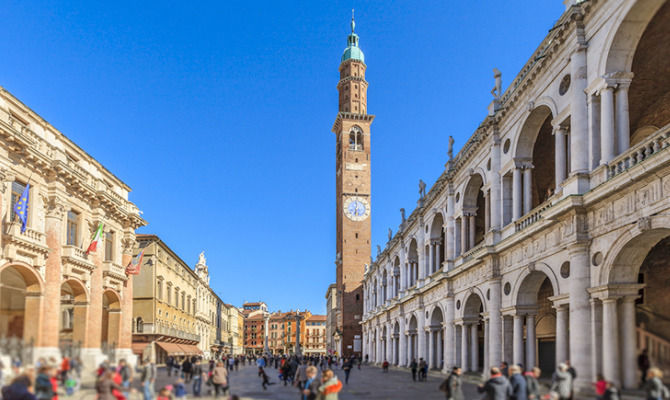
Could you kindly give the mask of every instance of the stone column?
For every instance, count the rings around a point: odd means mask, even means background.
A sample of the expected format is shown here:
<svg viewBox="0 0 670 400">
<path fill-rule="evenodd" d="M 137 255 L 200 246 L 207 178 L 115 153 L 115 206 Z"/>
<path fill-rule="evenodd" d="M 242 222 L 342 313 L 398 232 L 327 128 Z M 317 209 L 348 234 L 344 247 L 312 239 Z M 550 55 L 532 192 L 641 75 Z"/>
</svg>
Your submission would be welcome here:
<svg viewBox="0 0 670 400">
<path fill-rule="evenodd" d="M 507 316 L 502 318 L 503 326 L 504 338 L 503 353 L 503 357 L 502 361 L 506 361 L 508 363 L 513 362 L 513 340 L 514 342 L 513 333 L 513 319 L 509 316 Z"/>
<path fill-rule="evenodd" d="M 485 225 L 484 223 L 485 233 L 489 232 L 490 226 L 490 196 L 488 191 L 484 191 L 485 207 L 484 213 L 485 219 Z"/>
<path fill-rule="evenodd" d="M 524 316 L 518 313 L 514 315 L 514 327 L 513 350 L 513 364 L 520 364 L 524 362 L 524 351 L 523 347 L 524 343 L 523 338 L 523 330 Z"/>
<path fill-rule="evenodd" d="M 407 347 L 408 347 L 406 334 L 405 333 L 405 319 L 403 315 L 399 319 L 399 326 L 400 330 L 399 341 L 399 366 L 407 366 Z"/>
<path fill-rule="evenodd" d="M 566 155 L 566 149 L 565 132 L 563 128 L 559 125 L 554 128 L 555 144 L 555 190 L 558 191 L 561 185 L 566 177 L 566 164 L 567 160 Z"/>
<path fill-rule="evenodd" d="M 614 111 L 614 106 L 613 87 L 608 85 L 607 85 L 600 90 L 601 104 L 601 159 L 600 163 L 601 165 L 609 163 L 615 157 L 615 139 L 614 124 L 615 120 Z"/>
<path fill-rule="evenodd" d="M 269 314 L 265 314 L 263 315 L 264 323 L 264 353 L 269 355 L 270 351 L 268 342 L 269 340 Z M 299 330 L 300 326 L 298 321 L 296 324 L 297 325 L 296 334 L 299 335 Z M 300 336 L 297 336 L 296 342 L 298 342 L 298 337 Z"/>
<path fill-rule="evenodd" d="M 622 353 L 621 362 L 623 373 L 623 387 L 629 389 L 636 388 L 636 372 L 635 368 L 629 367 L 636 365 L 636 333 L 635 310 L 635 301 L 636 297 L 628 296 L 622 299 L 620 316 L 621 338 L 621 347 Z"/>
<path fill-rule="evenodd" d="M 591 345 L 592 375 L 595 376 L 602 371 L 602 304 L 598 298 L 590 298 L 591 310 L 591 343 L 596 344 L 592 346 Z"/>
<path fill-rule="evenodd" d="M 391 323 L 390 322 L 387 326 L 387 343 L 386 360 L 390 363 L 392 363 L 394 359 L 393 354 L 393 327 Z"/>
<path fill-rule="evenodd" d="M 427 357 L 425 350 L 426 342 L 424 326 L 425 328 L 425 315 L 423 311 L 418 313 L 417 326 L 417 334 L 418 338 L 417 342 L 418 348 L 417 357 L 426 359 Z"/>
<path fill-rule="evenodd" d="M 435 333 L 434 329 L 431 325 L 427 330 L 428 334 L 428 360 L 426 360 L 428 365 L 428 368 L 431 369 L 435 366 L 434 360 L 435 356 L 435 344 L 434 333 Z"/>
<path fill-rule="evenodd" d="M 568 311 L 566 305 L 555 305 L 556 313 L 556 368 L 560 362 L 561 363 L 565 362 L 568 358 Z"/>
<path fill-rule="evenodd" d="M 474 323 L 470 325 L 470 334 L 471 336 L 470 341 L 471 351 L 470 349 L 471 361 L 471 370 L 475 372 L 479 370 L 479 359 L 478 336 L 478 323 Z"/>
<path fill-rule="evenodd" d="M 430 270 L 430 274 L 438 270 L 437 265 L 438 264 L 437 259 L 437 246 L 435 242 L 436 241 L 431 240 L 429 248 L 430 254 L 430 266 L 431 264 Z"/>
<path fill-rule="evenodd" d="M 436 245 L 436 263 L 437 261 L 436 271 L 441 269 L 442 265 L 441 264 L 441 259 L 442 259 L 444 255 L 444 251 L 441 244 L 441 238 Z"/>
<path fill-rule="evenodd" d="M 456 247 L 455 238 L 454 203 L 454 196 L 453 191 L 450 187 L 448 190 L 447 203 L 447 208 L 446 212 L 447 216 L 446 223 L 446 261 L 453 261 L 456 256 L 455 247 Z"/>
<path fill-rule="evenodd" d="M 616 153 L 620 154 L 626 151 L 630 146 L 630 126 L 629 115 L 628 90 L 631 82 L 619 82 L 617 88 L 615 96 L 616 96 L 616 118 L 617 140 L 618 148 Z"/>
<path fill-rule="evenodd" d="M 468 249 L 467 244 L 468 233 L 468 229 L 467 225 L 468 217 L 467 217 L 464 212 L 461 218 L 461 243 L 460 250 L 461 254 L 465 253 Z"/>
<path fill-rule="evenodd" d="M 527 164 L 523 171 L 523 197 L 524 195 L 523 205 L 524 215 L 528 213 L 532 208 L 532 170 L 533 166 L 531 164 Z"/>
<path fill-rule="evenodd" d="M 38 343 L 34 358 L 52 356 L 60 360 L 59 341 L 59 322 L 60 318 L 61 272 L 62 232 L 62 220 L 65 213 L 64 205 L 59 198 L 53 196 L 45 199 L 46 217 L 46 243 L 49 250 L 45 265 L 45 286 L 44 293 L 42 330 L 36 334 L 42 338 Z M 26 313 L 25 320 L 26 327 L 30 326 L 30 319 Z"/>
<path fill-rule="evenodd" d="M 490 293 L 489 330 L 488 353 L 489 366 L 499 366 L 503 360 L 502 359 L 502 343 L 501 339 L 502 329 L 502 323 L 500 311 L 501 293 L 501 282 L 500 278 L 495 278 L 490 281 Z"/>
<path fill-rule="evenodd" d="M 469 371 L 468 364 L 469 366 L 468 359 L 468 333 L 470 325 L 463 323 L 461 325 L 461 368 L 465 371 Z"/>
<path fill-rule="evenodd" d="M 603 306 L 603 372 L 606 379 L 613 382 L 619 386 L 620 384 L 620 377 L 619 373 L 620 369 L 619 344 L 618 336 L 619 326 L 617 311 L 617 298 L 607 298 L 602 300 Z M 633 366 L 627 365 L 626 368 L 633 368 Z"/>
<path fill-rule="evenodd" d="M 587 86 L 587 70 L 586 45 L 582 43 L 578 43 L 577 50 L 571 56 L 570 62 L 571 72 L 571 78 L 570 121 L 570 139 L 571 174 L 578 173 L 588 173 L 588 143 L 587 107 L 585 90 Z M 578 35 L 581 35 L 578 27 Z M 584 38 L 578 38 L 579 42 Z"/>
<path fill-rule="evenodd" d="M 535 315 L 529 313 L 526 318 L 526 363 L 525 365 L 528 370 L 536 365 L 536 357 L 535 353 L 536 347 L 535 322 Z"/>
<path fill-rule="evenodd" d="M 569 294 L 570 292 L 569 305 L 570 309 L 569 326 L 572 328 L 569 333 L 569 346 L 571 363 L 577 371 L 586 371 L 579 374 L 576 380 L 576 387 L 583 389 L 589 389 L 594 378 L 591 374 L 591 366 L 590 351 L 592 344 L 590 340 L 591 325 L 590 302 L 590 297 L 587 291 L 590 285 L 590 270 L 588 244 L 583 243 L 576 243 L 569 247 L 570 261 Z"/>
<path fill-rule="evenodd" d="M 589 118 L 589 158 L 590 156 L 589 165 L 590 169 L 595 169 L 598 165 L 600 161 L 600 152 L 601 148 L 600 137 L 600 98 L 595 94 L 590 94 L 587 98 L 587 102 Z"/>
<path fill-rule="evenodd" d="M 494 230 L 500 230 L 502 223 L 502 208 L 500 170 L 500 140 L 497 130 L 493 136 L 493 143 L 491 153 L 491 170 L 490 175 L 491 179 L 490 208 L 491 215 L 490 222 L 490 228 Z"/>
<path fill-rule="evenodd" d="M 484 375 L 487 375 L 490 368 L 490 362 L 489 364 L 490 356 L 490 348 L 489 350 L 490 343 L 489 320 L 487 317 L 484 321 L 484 362 L 483 369 Z"/>
<path fill-rule="evenodd" d="M 521 170 L 518 166 L 513 169 L 513 220 L 516 221 L 521 217 L 522 213 L 522 175 Z"/>
<path fill-rule="evenodd" d="M 444 363 L 443 372 L 446 372 L 456 365 L 455 336 L 454 314 L 455 314 L 453 295 L 449 295 L 445 300 L 445 320 L 444 343 Z"/>
<path fill-rule="evenodd" d="M 469 248 L 473 248 L 475 245 L 475 227 L 476 229 L 475 220 L 475 214 L 473 213 L 471 214 L 470 214 L 468 218 L 469 220 L 468 224 L 469 226 Z"/>
</svg>

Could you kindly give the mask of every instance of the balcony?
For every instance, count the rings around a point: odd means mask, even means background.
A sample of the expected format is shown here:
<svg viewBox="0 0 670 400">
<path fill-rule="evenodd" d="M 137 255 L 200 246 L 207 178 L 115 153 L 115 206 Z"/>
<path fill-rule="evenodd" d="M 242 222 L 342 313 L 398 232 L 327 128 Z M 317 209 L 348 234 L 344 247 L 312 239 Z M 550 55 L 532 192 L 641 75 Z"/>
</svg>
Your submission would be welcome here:
<svg viewBox="0 0 670 400">
<path fill-rule="evenodd" d="M 156 328 L 158 329 L 144 329 L 143 334 L 157 334 L 166 335 L 174 337 L 193 341 L 198 342 L 200 341 L 200 336 L 196 334 L 191 333 L 172 327 L 166 327 L 161 325 Z"/>
<path fill-rule="evenodd" d="M 89 260 L 84 250 L 76 246 L 67 245 L 62 247 L 61 259 L 64 268 L 74 270 L 71 272 L 83 272 L 87 271 L 91 272 L 95 267 L 91 260 Z"/>
<path fill-rule="evenodd" d="M 644 140 L 621 154 L 609 162 L 605 171 L 605 179 L 602 183 L 613 178 L 646 161 L 664 150 L 670 146 L 670 123 L 654 133 Z"/>
<path fill-rule="evenodd" d="M 8 225 L 3 233 L 2 237 L 5 257 L 11 259 L 16 259 L 19 254 L 24 256 L 27 254 L 34 259 L 34 265 L 44 265 L 49 250 L 46 244 L 46 235 L 33 229 L 27 228 L 24 233 L 21 233 L 21 224 L 16 222 Z"/>
<path fill-rule="evenodd" d="M 530 211 L 520 218 L 515 222 L 515 233 L 523 230 L 529 226 L 542 219 L 543 213 L 552 206 L 551 199 L 539 205 Z"/>
</svg>

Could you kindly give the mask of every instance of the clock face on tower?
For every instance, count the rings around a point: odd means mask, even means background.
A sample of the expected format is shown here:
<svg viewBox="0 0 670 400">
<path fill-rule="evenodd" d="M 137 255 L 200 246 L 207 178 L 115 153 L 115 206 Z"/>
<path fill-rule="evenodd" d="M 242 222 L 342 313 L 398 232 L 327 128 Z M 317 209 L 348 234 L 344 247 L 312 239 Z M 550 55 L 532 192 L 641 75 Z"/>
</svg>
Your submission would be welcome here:
<svg viewBox="0 0 670 400">
<path fill-rule="evenodd" d="M 370 207 L 368 202 L 365 198 L 357 197 L 348 197 L 344 203 L 344 213 L 350 220 L 355 221 L 363 221 L 369 216 L 370 212 Z"/>
</svg>

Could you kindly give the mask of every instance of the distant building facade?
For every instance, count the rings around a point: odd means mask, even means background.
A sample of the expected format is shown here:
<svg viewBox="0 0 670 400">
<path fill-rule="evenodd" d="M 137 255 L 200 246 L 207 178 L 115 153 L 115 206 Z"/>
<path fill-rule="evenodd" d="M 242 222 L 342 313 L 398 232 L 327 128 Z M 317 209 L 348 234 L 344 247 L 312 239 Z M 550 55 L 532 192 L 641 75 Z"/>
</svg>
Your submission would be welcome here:
<svg viewBox="0 0 670 400">
<path fill-rule="evenodd" d="M 341 332 L 339 332 L 337 323 L 338 319 L 338 312 L 337 289 L 336 284 L 331 284 L 328 288 L 326 294 L 326 306 L 327 310 L 326 319 L 326 351 L 330 356 L 335 354 L 340 355 L 342 351 L 341 346 Z"/>
</svg>

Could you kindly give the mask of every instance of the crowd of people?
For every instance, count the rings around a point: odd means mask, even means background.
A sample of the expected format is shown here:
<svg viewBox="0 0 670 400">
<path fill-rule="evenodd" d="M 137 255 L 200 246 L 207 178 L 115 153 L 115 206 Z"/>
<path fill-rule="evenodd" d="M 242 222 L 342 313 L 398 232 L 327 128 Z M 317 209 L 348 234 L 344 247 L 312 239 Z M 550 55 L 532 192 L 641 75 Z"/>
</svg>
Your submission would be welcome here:
<svg viewBox="0 0 670 400">
<path fill-rule="evenodd" d="M 577 377 L 577 371 L 567 361 L 559 364 L 552 377 L 548 392 L 543 394 L 539 380 L 541 373 L 540 368 L 536 367 L 524 371 L 521 365 L 509 365 L 504 361 L 500 367 L 491 367 L 489 379 L 477 387 L 477 391 L 483 394 L 483 400 L 573 400 L 575 395 L 573 383 Z M 659 400 L 670 399 L 670 392 L 662 381 L 662 371 L 657 368 L 647 368 L 642 370 L 642 378 L 641 389 L 645 392 L 647 400 Z M 445 393 L 447 400 L 465 400 L 461 377 L 462 371 L 460 367 L 454 367 L 449 375 L 441 384 L 439 389 Z M 597 400 L 621 400 L 620 393 L 616 385 L 599 374 L 593 385 Z"/>
<path fill-rule="evenodd" d="M 271 382 L 265 368 L 275 368 L 278 372 L 278 379 L 284 386 L 293 385 L 299 390 L 299 394 L 303 400 L 338 400 L 338 394 L 342 388 L 342 384 L 333 371 L 333 367 L 340 367 L 345 373 L 345 383 L 347 383 L 352 369 L 357 365 L 360 369 L 360 362 L 354 357 L 344 359 L 331 356 L 312 356 L 302 357 L 281 355 L 283 356 L 268 355 L 257 358 L 258 375 L 261 379 L 261 384 L 264 390 L 276 382 Z"/>
</svg>

